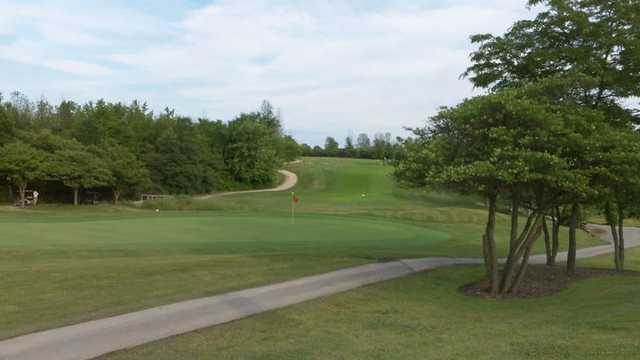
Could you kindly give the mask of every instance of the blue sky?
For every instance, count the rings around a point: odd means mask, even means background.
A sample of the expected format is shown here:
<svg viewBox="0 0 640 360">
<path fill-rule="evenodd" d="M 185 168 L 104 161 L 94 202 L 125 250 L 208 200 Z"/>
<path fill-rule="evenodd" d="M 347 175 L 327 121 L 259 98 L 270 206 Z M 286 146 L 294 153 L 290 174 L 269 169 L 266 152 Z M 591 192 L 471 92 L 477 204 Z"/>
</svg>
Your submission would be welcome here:
<svg viewBox="0 0 640 360">
<path fill-rule="evenodd" d="M 231 0 L 50 1 L 0 0 L 0 91 L 6 94 L 17 89 L 35 100 L 43 96 L 54 102 L 66 99 L 82 102 L 98 98 L 127 102 L 137 98 L 158 111 L 168 106 L 187 116 L 228 120 L 240 112 L 255 110 L 263 99 L 269 99 L 281 112 L 286 130 L 302 143 L 321 144 L 326 136 L 334 136 L 341 142 L 348 134 L 387 132 L 402 136 L 404 126 L 419 126 L 442 105 L 451 105 L 474 93 L 470 83 L 458 78 L 468 64 L 468 55 L 472 48 L 467 38 L 474 33 L 502 33 L 516 19 L 533 17 L 522 0 L 355 0 L 351 1 Z"/>
</svg>

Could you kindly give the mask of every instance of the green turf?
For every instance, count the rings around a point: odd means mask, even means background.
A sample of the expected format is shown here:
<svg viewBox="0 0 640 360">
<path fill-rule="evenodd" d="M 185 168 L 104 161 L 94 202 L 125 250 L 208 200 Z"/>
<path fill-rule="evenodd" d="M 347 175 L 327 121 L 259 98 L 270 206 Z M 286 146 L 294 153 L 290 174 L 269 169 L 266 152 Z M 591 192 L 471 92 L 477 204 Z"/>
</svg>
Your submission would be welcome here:
<svg viewBox="0 0 640 360">
<path fill-rule="evenodd" d="M 176 202 L 164 202 L 161 212 L 125 207 L 100 206 L 96 207 L 44 206 L 34 210 L 1 209 L 0 217 L 0 339 L 37 330 L 125 312 L 171 302 L 279 281 L 374 261 L 423 256 L 480 256 L 480 239 L 486 214 L 479 199 L 448 194 L 431 194 L 400 189 L 393 184 L 390 174 L 391 168 L 374 161 L 326 159 L 305 159 L 304 163 L 291 166 L 301 180 L 295 190 L 301 199 L 295 224 L 290 224 L 290 193 L 267 193 L 218 198 L 202 201 L 178 199 L 180 211 L 168 211 Z M 507 233 L 507 215 L 498 217 L 499 251 L 504 255 Z M 580 246 L 602 244 L 597 240 L 581 233 Z"/>
<path fill-rule="evenodd" d="M 578 281 L 561 293 L 537 299 L 492 300 L 469 297 L 458 292 L 459 285 L 478 280 L 482 268 L 474 266 L 441 269 L 360 289 L 266 313 L 246 319 L 175 337 L 106 356 L 104 360 L 152 359 L 387 359 L 633 359 L 640 353 L 640 276 L 604 277 Z M 611 267 L 611 256 L 581 261 L 581 265 Z M 640 249 L 628 252 L 629 269 L 640 270 Z"/>
<path fill-rule="evenodd" d="M 333 215 L 352 218 L 369 218 L 378 221 L 396 221 L 408 224 L 413 224 L 448 234 L 449 240 L 444 253 L 435 248 L 428 250 L 434 255 L 469 256 L 480 256 L 480 244 L 478 240 L 483 232 L 487 214 L 481 198 L 447 193 L 437 193 L 402 188 L 396 185 L 391 177 L 392 167 L 382 165 L 381 161 L 327 158 L 305 158 L 303 162 L 291 165 L 290 169 L 299 175 L 299 184 L 293 189 L 301 200 L 296 209 L 296 214 L 321 215 Z M 246 213 L 271 214 L 281 216 L 288 216 L 290 212 L 290 192 L 251 194 L 217 198 L 202 201 L 190 200 L 165 201 L 158 204 L 148 204 L 148 208 L 157 208 L 160 204 L 166 209 L 174 208 Z M 509 218 L 506 214 L 499 214 L 497 221 L 497 236 L 500 255 L 505 255 Z M 579 236 L 580 246 L 602 245 L 602 242 L 581 232 Z M 537 253 L 543 250 L 541 241 L 536 248 Z M 565 239 L 566 231 L 560 235 Z M 563 247 L 567 241 L 561 241 Z"/>
</svg>

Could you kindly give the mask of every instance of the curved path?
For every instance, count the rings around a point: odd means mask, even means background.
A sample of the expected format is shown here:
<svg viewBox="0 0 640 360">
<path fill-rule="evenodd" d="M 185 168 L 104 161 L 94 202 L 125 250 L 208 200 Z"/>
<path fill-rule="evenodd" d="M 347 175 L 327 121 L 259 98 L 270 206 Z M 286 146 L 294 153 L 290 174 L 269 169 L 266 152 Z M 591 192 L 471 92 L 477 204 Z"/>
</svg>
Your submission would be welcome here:
<svg viewBox="0 0 640 360">
<path fill-rule="evenodd" d="M 285 191 L 290 189 L 294 187 L 298 182 L 298 178 L 296 174 L 292 172 L 285 170 L 278 170 L 278 174 L 279 173 L 284 176 L 284 180 L 281 184 L 276 187 L 267 189 L 252 190 L 240 191 L 224 192 L 208 194 L 204 195 L 194 196 L 194 199 L 201 200 L 231 195 L 244 194 L 256 193 L 267 192 L 276 192 Z"/>
<path fill-rule="evenodd" d="M 431 257 L 370 264 L 290 281 L 162 306 L 113 317 L 40 332 L 0 341 L 0 360 L 18 360 L 61 359 L 77 360 L 90 359 L 111 352 L 243 318 L 248 316 L 375 283 L 405 276 L 430 269 L 461 264 L 482 264 L 482 259 L 444 258 Z M 578 258 L 585 258 L 613 252 L 610 244 L 596 247 L 578 250 Z M 628 248 L 640 246 L 640 228 L 625 228 Z M 589 227 L 605 240 L 611 239 L 607 227 L 594 225 Z M 544 254 L 531 257 L 531 263 L 545 263 Z M 561 253 L 558 259 L 566 259 L 566 253 Z"/>
<path fill-rule="evenodd" d="M 292 172 L 285 170 L 278 170 L 278 173 L 284 176 L 284 181 L 279 185 L 273 188 L 266 189 L 250 190 L 241 191 L 221 192 L 201 195 L 197 195 L 193 196 L 193 199 L 198 200 L 204 200 L 213 198 L 240 194 L 244 194 L 266 192 L 276 192 L 285 191 L 290 189 L 294 187 L 298 182 L 298 178 L 296 174 Z M 133 201 L 133 205 L 141 205 L 143 202 L 143 200 Z"/>
</svg>

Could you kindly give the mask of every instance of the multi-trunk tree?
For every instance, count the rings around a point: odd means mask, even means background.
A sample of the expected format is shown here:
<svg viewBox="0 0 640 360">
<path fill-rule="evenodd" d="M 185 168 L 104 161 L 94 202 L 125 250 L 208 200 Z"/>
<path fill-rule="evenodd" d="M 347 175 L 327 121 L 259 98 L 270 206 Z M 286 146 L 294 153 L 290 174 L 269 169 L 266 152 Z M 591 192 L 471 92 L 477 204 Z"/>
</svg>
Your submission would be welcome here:
<svg viewBox="0 0 640 360">
<path fill-rule="evenodd" d="M 638 124 L 638 113 L 629 107 L 629 99 L 640 95 L 640 2 L 636 0 L 529 0 L 529 5 L 545 7 L 534 19 L 516 22 L 507 33 L 500 36 L 488 34 L 473 35 L 471 40 L 480 46 L 471 56 L 472 64 L 465 74 L 475 86 L 496 91 L 552 80 L 565 85 L 555 87 L 554 97 L 557 102 L 580 106 L 600 112 L 610 127 L 629 133 L 633 131 L 631 124 Z M 569 222 L 570 242 L 567 270 L 570 274 L 574 271 L 576 253 L 575 238 L 579 209 L 592 201 L 579 192 L 565 197 Z M 577 161 L 575 172 L 585 170 L 588 163 Z M 615 202 L 615 192 L 609 191 L 609 200 L 603 200 L 605 204 Z M 607 167 L 616 167 L 612 161 Z"/>
<path fill-rule="evenodd" d="M 525 262 L 518 259 L 526 258 L 541 226 L 541 208 L 545 206 L 542 198 L 544 182 L 536 183 L 546 176 L 538 171 L 549 171 L 563 164 L 544 152 L 548 145 L 546 131 L 553 131 L 553 122 L 557 120 L 548 113 L 525 100 L 519 99 L 512 93 L 503 93 L 470 99 L 455 107 L 442 109 L 440 113 L 431 119 L 431 125 L 414 133 L 419 138 L 407 143 L 406 157 L 397 164 L 396 176 L 400 180 L 418 185 L 422 184 L 455 191 L 480 193 L 487 199 L 488 215 L 485 231 L 482 237 L 482 249 L 487 275 L 490 280 L 492 294 L 507 293 L 517 287 L 519 276 L 513 276 L 517 263 L 521 264 L 518 274 L 523 274 L 526 267 Z M 496 246 L 495 231 L 498 202 L 501 196 L 511 196 L 516 204 L 527 204 L 533 211 L 524 229 L 518 233 L 519 206 L 512 207 L 513 214 L 512 235 L 507 263 L 508 272 L 500 278 Z"/>
<path fill-rule="evenodd" d="M 589 160 L 594 156 L 602 156 L 594 152 L 601 140 L 600 133 L 609 127 L 603 114 L 596 110 L 550 100 L 548 96 L 540 96 L 541 85 L 537 84 L 468 99 L 456 107 L 442 109 L 424 129 L 415 130 L 413 138 L 405 142 L 405 154 L 397 164 L 396 178 L 415 186 L 427 186 L 462 192 L 476 192 L 487 198 L 488 214 L 485 231 L 482 237 L 482 247 L 492 295 L 517 292 L 526 272 L 533 246 L 544 232 L 546 219 L 551 215 L 553 223 L 549 241 L 549 263 L 553 263 L 558 250 L 559 209 L 562 205 L 570 210 L 570 247 L 576 248 L 576 232 L 580 205 L 594 200 L 597 193 L 591 185 L 592 177 Z M 495 230 L 498 207 L 502 202 L 510 205 L 511 228 L 507 254 L 503 269 L 499 270 Z M 575 262 L 575 257 L 570 257 L 569 262 Z"/>
</svg>

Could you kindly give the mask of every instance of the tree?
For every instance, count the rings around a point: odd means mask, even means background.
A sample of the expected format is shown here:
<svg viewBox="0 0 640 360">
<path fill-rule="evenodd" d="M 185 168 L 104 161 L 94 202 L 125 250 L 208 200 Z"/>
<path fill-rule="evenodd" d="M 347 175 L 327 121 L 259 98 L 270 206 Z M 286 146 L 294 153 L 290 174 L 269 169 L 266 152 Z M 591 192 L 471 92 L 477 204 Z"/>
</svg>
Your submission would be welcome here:
<svg viewBox="0 0 640 360">
<path fill-rule="evenodd" d="M 4 105 L 2 101 L 2 95 L 0 92 L 0 146 L 10 141 L 14 138 L 15 134 L 15 122 L 8 115 Z"/>
<path fill-rule="evenodd" d="M 347 136 L 345 140 L 345 144 L 344 149 L 347 157 L 353 157 L 355 152 L 355 148 L 353 142 L 353 140 L 351 136 Z"/>
<path fill-rule="evenodd" d="M 60 133 L 67 135 L 70 135 L 73 127 L 73 122 L 77 106 L 74 102 L 70 101 L 62 101 L 57 107 L 56 112 L 57 118 L 57 122 L 53 129 L 57 130 Z"/>
<path fill-rule="evenodd" d="M 304 143 L 300 145 L 301 153 L 302 156 L 313 156 L 313 148 L 309 145 L 305 143 Z"/>
<path fill-rule="evenodd" d="M 533 82 L 552 76 L 573 77 L 577 75 L 589 80 L 583 82 L 582 100 L 585 104 L 602 105 L 608 99 L 624 98 L 640 95 L 640 58 L 637 53 L 640 46 L 640 20 L 638 16 L 638 2 L 633 0 L 529 0 L 529 5 L 543 5 L 547 8 L 538 14 L 535 19 L 516 22 L 507 33 L 500 37 L 486 34 L 472 36 L 472 41 L 480 46 L 472 55 L 473 64 L 466 73 L 474 84 L 479 87 L 508 88 L 527 82 Z"/>
<path fill-rule="evenodd" d="M 281 161 L 278 155 L 278 138 L 271 128 L 260 122 L 254 114 L 244 114 L 229 123 L 228 128 L 228 133 L 226 141 L 227 145 L 224 157 L 226 165 L 234 178 L 239 181 L 254 185 L 262 185 L 271 183 L 274 179 L 275 169 L 279 166 Z"/>
<path fill-rule="evenodd" d="M 361 150 L 366 150 L 370 148 L 371 146 L 371 142 L 367 134 L 363 133 L 362 133 L 358 135 L 357 140 L 357 148 Z"/>
<path fill-rule="evenodd" d="M 626 131 L 622 131 L 615 129 L 608 132 L 600 132 L 601 148 L 598 152 L 602 156 L 594 157 L 591 165 L 595 170 L 596 185 L 601 191 L 601 206 L 607 222 L 610 227 L 614 246 L 614 262 L 616 271 L 624 271 L 625 265 L 625 251 L 624 222 L 625 218 L 639 215 L 638 199 L 640 199 L 640 176 L 637 171 L 640 167 L 640 139 L 638 133 Z"/>
<path fill-rule="evenodd" d="M 39 128 L 48 129 L 52 128 L 54 125 L 54 117 L 53 108 L 45 98 L 41 96 L 41 99 L 35 104 L 34 125 Z"/>
<path fill-rule="evenodd" d="M 272 104 L 268 100 L 263 100 L 258 113 L 258 121 L 278 134 L 281 134 L 282 129 L 280 115 L 274 112 Z"/>
<path fill-rule="evenodd" d="M 105 163 L 107 168 L 111 174 L 108 185 L 112 189 L 114 205 L 117 205 L 122 194 L 126 191 L 132 192 L 148 185 L 150 181 L 149 177 L 149 173 L 142 162 L 136 158 L 134 154 L 126 148 L 120 145 L 111 144 L 102 149 L 95 149 L 99 155 L 100 159 Z"/>
<path fill-rule="evenodd" d="M 387 136 L 384 134 L 379 133 L 374 136 L 373 146 L 373 150 L 372 148 L 374 158 L 378 159 L 382 159 L 386 157 L 388 149 L 390 142 L 386 139 L 390 139 L 390 134 Z"/>
<path fill-rule="evenodd" d="M 91 153 L 85 148 L 79 144 L 70 141 L 65 148 L 53 153 L 48 172 L 52 178 L 61 181 L 65 186 L 70 187 L 73 191 L 73 204 L 77 206 L 79 203 L 79 193 L 80 189 L 88 189 L 107 186 L 113 182 L 113 176 L 109 170 L 99 158 Z"/>
<path fill-rule="evenodd" d="M 10 103 L 7 110 L 13 113 L 12 116 L 14 122 L 18 128 L 23 129 L 27 129 L 32 126 L 32 122 L 34 115 L 33 111 L 34 109 L 33 103 L 23 94 L 20 92 L 16 91 L 11 93 Z"/>
<path fill-rule="evenodd" d="M 325 141 L 325 144 L 324 149 L 328 155 L 335 155 L 338 153 L 339 149 L 339 145 L 337 141 L 332 137 L 327 137 Z"/>
<path fill-rule="evenodd" d="M 572 164 L 566 157 L 567 140 L 576 138 L 572 127 L 568 127 L 575 113 L 531 96 L 529 88 L 523 88 L 470 99 L 453 108 L 445 108 L 431 120 L 431 126 L 413 131 L 417 138 L 405 142 L 406 154 L 396 165 L 395 175 L 399 180 L 415 186 L 425 186 L 463 192 L 476 192 L 486 197 L 488 205 L 488 217 L 482 240 L 486 271 L 491 285 L 490 291 L 493 295 L 517 292 L 526 271 L 531 250 L 544 228 L 543 220 L 546 214 L 556 203 L 558 195 L 581 191 L 588 185 L 588 178 L 572 169 Z M 513 201 L 510 247 L 504 269 L 499 275 L 496 253 L 495 232 L 497 208 L 499 197 Z M 530 214 L 524 227 L 520 228 L 517 221 L 519 207 L 526 207 Z"/>
<path fill-rule="evenodd" d="M 610 125 L 628 132 L 639 121 L 637 112 L 625 105 L 625 100 L 640 95 L 640 30 L 640 20 L 637 0 L 530 0 L 528 5 L 543 5 L 547 7 L 532 20 L 517 21 L 502 37 L 489 34 L 473 35 L 472 41 L 480 46 L 472 55 L 472 65 L 465 73 L 475 86 L 497 90 L 519 87 L 525 84 L 551 80 L 565 85 L 554 88 L 555 98 L 562 102 L 567 101 L 601 112 Z M 571 274 L 575 266 L 576 249 L 575 238 L 578 214 L 581 207 L 581 201 L 585 201 L 584 194 L 576 194 L 569 206 L 570 211 L 569 222 L 570 244 L 566 271 Z"/>
<path fill-rule="evenodd" d="M 302 148 L 298 144 L 293 137 L 286 135 L 281 140 L 281 148 L 280 152 L 283 160 L 287 162 L 293 161 L 297 159 L 301 156 L 302 152 Z"/>
<path fill-rule="evenodd" d="M 21 204 L 24 205 L 25 201 L 25 192 L 28 185 L 33 181 L 43 179 L 44 175 L 45 154 L 29 145 L 21 142 L 13 142 L 0 147 L 0 172 L 8 181 L 16 186 L 20 195 Z"/>
</svg>

